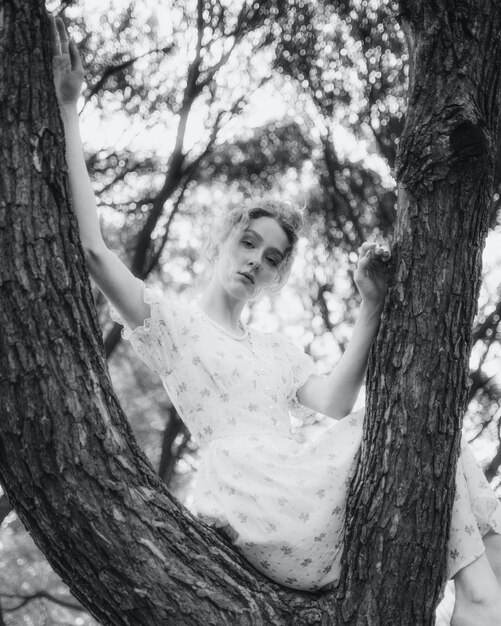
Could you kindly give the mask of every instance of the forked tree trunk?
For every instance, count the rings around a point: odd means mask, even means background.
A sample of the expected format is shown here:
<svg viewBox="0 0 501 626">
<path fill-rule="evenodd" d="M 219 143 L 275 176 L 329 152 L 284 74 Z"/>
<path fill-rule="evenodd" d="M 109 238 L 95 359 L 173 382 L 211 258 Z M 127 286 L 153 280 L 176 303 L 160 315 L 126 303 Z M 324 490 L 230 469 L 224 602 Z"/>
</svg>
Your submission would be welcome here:
<svg viewBox="0 0 501 626">
<path fill-rule="evenodd" d="M 360 468 L 351 492 L 345 570 L 340 590 L 324 594 L 302 594 L 282 589 L 253 570 L 219 535 L 195 519 L 168 492 L 137 445 L 113 393 L 103 357 L 103 348 L 74 216 L 70 212 L 61 127 L 51 81 L 48 29 L 42 1 L 11 0 L 0 5 L 1 110 L 0 167 L 0 479 L 13 506 L 49 561 L 91 613 L 104 624 L 139 626 L 251 624 L 429 624 L 440 586 L 461 415 L 465 399 L 470 330 L 478 288 L 499 103 L 501 10 L 496 1 L 458 2 L 449 14 L 445 9 L 446 0 L 409 3 L 403 8 L 416 42 L 415 89 L 411 99 L 400 157 L 400 202 L 395 251 L 397 282 L 391 291 L 371 365 L 368 420 Z"/>
</svg>

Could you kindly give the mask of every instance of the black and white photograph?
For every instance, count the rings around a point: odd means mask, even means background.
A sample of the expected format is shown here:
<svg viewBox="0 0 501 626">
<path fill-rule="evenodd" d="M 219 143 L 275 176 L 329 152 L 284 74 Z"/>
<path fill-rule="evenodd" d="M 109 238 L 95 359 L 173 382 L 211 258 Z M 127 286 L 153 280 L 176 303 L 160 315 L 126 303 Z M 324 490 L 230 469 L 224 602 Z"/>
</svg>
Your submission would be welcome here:
<svg viewBox="0 0 501 626">
<path fill-rule="evenodd" d="M 0 0 L 0 626 L 501 626 L 501 2 L 493 0 Z"/>
</svg>

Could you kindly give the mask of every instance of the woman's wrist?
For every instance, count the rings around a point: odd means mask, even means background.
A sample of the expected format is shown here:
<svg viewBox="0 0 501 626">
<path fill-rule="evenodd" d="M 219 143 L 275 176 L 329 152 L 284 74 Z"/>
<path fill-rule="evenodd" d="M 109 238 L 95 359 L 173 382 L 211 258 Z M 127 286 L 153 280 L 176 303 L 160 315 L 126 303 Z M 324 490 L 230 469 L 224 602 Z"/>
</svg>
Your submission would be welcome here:
<svg viewBox="0 0 501 626">
<path fill-rule="evenodd" d="M 66 104 L 60 105 L 60 109 L 61 117 L 64 124 L 68 121 L 75 120 L 79 119 L 76 102 L 71 104 Z"/>
<path fill-rule="evenodd" d="M 374 301 L 366 300 L 362 299 L 360 314 L 367 318 L 368 320 L 376 322 L 379 324 L 384 305 L 384 301 Z"/>
</svg>

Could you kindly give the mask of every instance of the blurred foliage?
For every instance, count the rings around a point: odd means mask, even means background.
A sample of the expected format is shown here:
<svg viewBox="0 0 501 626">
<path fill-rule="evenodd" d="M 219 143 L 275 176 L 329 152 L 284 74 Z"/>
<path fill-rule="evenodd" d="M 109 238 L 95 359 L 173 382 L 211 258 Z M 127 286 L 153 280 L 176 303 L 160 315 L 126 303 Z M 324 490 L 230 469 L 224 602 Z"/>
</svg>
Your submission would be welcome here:
<svg viewBox="0 0 501 626">
<path fill-rule="evenodd" d="M 347 344 L 359 301 L 352 279 L 358 246 L 367 239 L 391 241 L 396 202 L 392 170 L 405 117 L 408 64 L 405 36 L 396 19 L 396 3 L 385 0 L 305 0 L 245 2 L 225 0 L 172 0 L 168 2 L 82 1 L 47 1 L 47 9 L 62 15 L 80 50 L 87 76 L 80 109 L 86 161 L 96 194 L 105 241 L 132 267 L 143 235 L 146 240 L 145 260 L 140 267 L 149 281 L 177 292 L 191 290 L 205 269 L 200 252 L 215 219 L 244 198 L 268 195 L 290 199 L 304 209 L 305 233 L 292 277 L 280 296 L 262 301 L 249 308 L 249 320 L 263 330 L 281 330 L 312 353 L 322 371 L 329 371 Z M 501 262 L 499 253 L 486 262 L 472 364 L 472 400 L 465 427 L 488 466 L 499 452 L 499 314 L 495 311 L 501 297 L 495 276 Z M 154 466 L 159 468 L 165 429 L 173 409 L 162 385 L 133 354 L 129 345 L 119 345 L 109 363 L 113 384 L 139 440 Z M 58 597 L 71 598 L 11 512 L 0 530 L 1 554 L 0 592 L 22 594 L 43 589 Z M 94 624 L 90 617 L 38 598 L 15 611 L 7 611 L 16 601 L 0 597 L 5 624 Z M 173 448 L 182 450 L 169 485 L 175 494 L 189 505 L 191 477 L 197 465 L 197 445 L 185 442 L 180 432 Z M 109 313 L 103 296 L 93 291 L 105 336 L 110 328 Z M 498 196 L 494 197 L 492 229 L 498 229 Z M 491 475 L 498 484 L 499 459 L 491 468 Z"/>
<path fill-rule="evenodd" d="M 368 152 L 378 152 L 389 167 L 393 166 L 405 109 L 407 59 L 404 36 L 387 2 L 320 2 L 312 3 L 295 0 L 290 6 L 277 48 L 275 67 L 285 76 L 293 80 L 306 99 L 318 134 L 320 159 L 316 164 L 320 183 L 310 201 L 310 212 L 323 218 L 325 235 L 333 245 L 359 246 L 369 233 L 379 232 L 387 237 L 394 221 L 395 187 L 382 184 L 381 177 L 365 162 L 342 157 L 336 135 L 340 126 L 346 129 L 359 141 L 367 144 Z"/>
<path fill-rule="evenodd" d="M 70 594 L 68 589 L 53 572 L 41 551 L 37 547 L 13 512 L 2 525 L 0 532 L 0 605 L 5 626 L 94 626 L 98 625 Z M 45 597 L 35 597 L 41 592 L 45 593 Z M 68 608 L 69 604 L 76 608 Z"/>
<path fill-rule="evenodd" d="M 238 136 L 230 141 L 222 143 L 214 150 L 210 158 L 203 163 L 198 180 L 208 185 L 216 179 L 222 183 L 238 183 L 239 190 L 246 195 L 252 195 L 256 185 L 260 185 L 263 191 L 274 191 L 276 179 L 290 167 L 300 169 L 304 163 L 310 160 L 314 146 L 301 127 L 295 120 L 284 119 L 274 121 L 264 126 L 251 129 L 243 136 Z"/>
</svg>

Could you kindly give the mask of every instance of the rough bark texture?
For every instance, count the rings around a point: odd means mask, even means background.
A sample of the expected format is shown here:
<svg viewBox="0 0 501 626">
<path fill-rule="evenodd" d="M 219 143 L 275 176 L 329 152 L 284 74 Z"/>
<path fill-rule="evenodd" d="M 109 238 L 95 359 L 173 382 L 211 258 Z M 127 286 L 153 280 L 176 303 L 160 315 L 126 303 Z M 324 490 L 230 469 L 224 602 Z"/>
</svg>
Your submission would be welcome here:
<svg viewBox="0 0 501 626">
<path fill-rule="evenodd" d="M 0 171 L 0 299 L 0 479 L 12 505 L 42 551 L 78 599 L 103 624 L 146 626 L 173 624 L 276 624 L 309 623 L 308 615 L 321 615 L 305 594 L 288 593 L 256 572 L 220 536 L 197 520 L 172 497 L 139 448 L 113 392 L 103 356 L 103 345 L 79 238 L 76 220 L 68 209 L 70 200 L 64 158 L 63 132 L 52 87 L 48 27 L 41 2 L 25 3 L 20 0 L 2 4 L 0 99 L 1 114 L 0 157 L 4 166 Z"/>
<path fill-rule="evenodd" d="M 0 478 L 10 501 L 43 552 L 77 597 L 103 624 L 141 626 L 229 624 L 428 624 L 443 573 L 444 525 L 449 514 L 460 418 L 464 402 L 470 328 L 478 283 L 498 102 L 500 8 L 491 3 L 458 3 L 453 15 L 422 2 L 409 6 L 407 17 L 416 38 L 416 82 L 400 159 L 401 201 L 396 250 L 397 284 L 392 288 L 372 365 L 369 418 L 360 467 L 351 496 L 345 578 L 339 593 L 303 594 L 286 591 L 257 573 L 214 532 L 192 517 L 169 493 L 137 445 L 113 393 L 103 357 L 103 348 L 75 220 L 70 211 L 61 127 L 52 90 L 48 30 L 41 2 L 12 1 L 0 5 L 0 105 L 1 109 L 0 172 Z"/>
<path fill-rule="evenodd" d="M 501 6 L 498 1 L 406 1 L 401 3 L 402 16 L 414 41 L 412 61 L 414 84 L 398 156 L 399 204 L 394 250 L 396 274 L 385 308 L 382 325 L 371 355 L 367 415 L 360 463 L 352 488 L 348 510 L 349 529 L 345 546 L 346 572 L 339 598 L 344 594 L 343 615 L 353 624 L 430 624 L 444 573 L 447 535 L 443 530 L 449 527 L 462 418 L 467 398 L 467 378 L 471 336 L 481 272 L 481 256 L 488 225 L 500 103 L 501 55 Z"/>
</svg>

